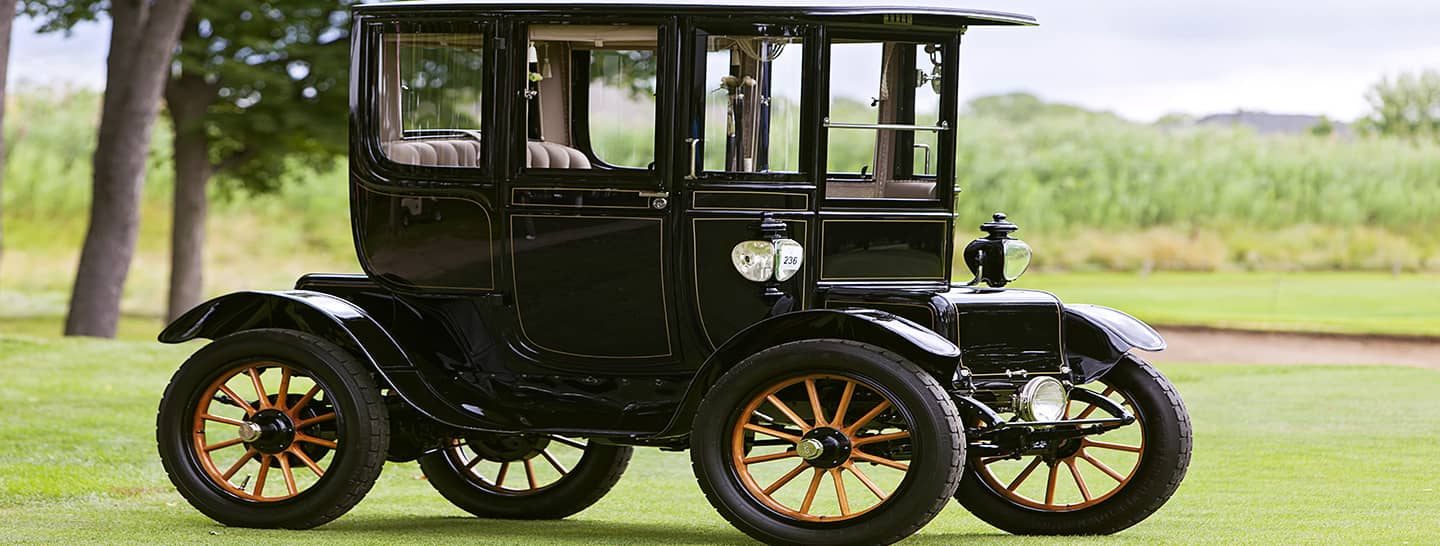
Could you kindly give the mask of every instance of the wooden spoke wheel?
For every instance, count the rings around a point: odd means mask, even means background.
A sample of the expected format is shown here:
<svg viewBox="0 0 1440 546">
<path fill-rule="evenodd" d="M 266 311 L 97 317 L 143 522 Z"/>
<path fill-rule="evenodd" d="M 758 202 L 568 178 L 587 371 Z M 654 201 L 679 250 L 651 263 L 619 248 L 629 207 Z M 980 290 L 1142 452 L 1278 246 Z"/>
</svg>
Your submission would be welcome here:
<svg viewBox="0 0 1440 546">
<path fill-rule="evenodd" d="M 739 529 L 766 543 L 884 544 L 900 540 L 922 527 L 945 505 L 958 480 L 964 445 L 953 403 L 932 376 L 904 358 L 874 346 L 839 340 L 812 340 L 781 345 L 756 354 L 735 367 L 710 389 L 696 416 L 691 439 L 692 463 L 703 490 L 716 509 Z"/>
<path fill-rule="evenodd" d="M 445 440 L 443 449 L 421 457 L 419 462 L 432 486 L 455 505 L 480 517 L 523 519 L 559 519 L 578 512 L 595 503 L 614 486 L 628 465 L 633 450 L 628 447 L 606 445 L 557 435 L 473 433 L 465 436 Z"/>
<path fill-rule="evenodd" d="M 385 413 L 369 371 L 346 352 L 314 336 L 283 330 L 254 330 L 227 336 L 201 349 L 177 371 L 161 402 L 157 426 L 160 454 L 172 481 L 191 504 L 221 523 L 238 526 L 304 528 L 322 524 L 344 513 L 368 491 L 383 463 L 386 435 Z"/>
<path fill-rule="evenodd" d="M 1022 453 L 1020 457 L 972 457 L 956 498 L 979 517 L 1001 528 L 1019 534 L 1107 534 L 1130 527 L 1159 509 L 1178 487 L 1188 465 L 1192 439 L 1188 416 L 1175 390 L 1157 370 L 1135 357 L 1127 357 L 1097 382 L 1076 388 L 1088 388 L 1120 405 L 1136 417 L 1135 423 L 1100 434 L 1058 442 L 1043 451 Z M 1098 406 L 1073 399 L 1066 409 L 1065 418 L 1074 420 L 1108 417 Z"/>
<path fill-rule="evenodd" d="M 809 374 L 779 382 L 755 396 L 738 414 L 732 431 L 731 460 L 742 483 L 753 497 L 783 515 L 806 521 L 836 521 L 858 517 L 889 499 L 910 471 L 909 464 L 892 458 L 891 450 L 908 459 L 909 423 L 896 411 L 894 402 L 859 379 L 827 374 Z"/>
<path fill-rule="evenodd" d="M 273 502 L 292 498 L 317 483 L 333 460 L 326 455 L 340 443 L 335 424 L 337 414 L 328 401 L 331 397 L 320 384 L 283 363 L 262 361 L 244 365 L 224 373 L 203 391 L 193 415 L 193 446 L 196 457 L 209 478 L 218 486 L 243 499 L 259 502 Z"/>
</svg>

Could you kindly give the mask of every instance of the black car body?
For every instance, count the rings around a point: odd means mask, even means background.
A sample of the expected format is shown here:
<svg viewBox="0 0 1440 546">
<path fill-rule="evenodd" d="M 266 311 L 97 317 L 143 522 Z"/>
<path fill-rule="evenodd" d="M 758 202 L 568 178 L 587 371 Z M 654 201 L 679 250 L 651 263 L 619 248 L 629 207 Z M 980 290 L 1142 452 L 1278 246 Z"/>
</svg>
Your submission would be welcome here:
<svg viewBox="0 0 1440 546">
<path fill-rule="evenodd" d="M 848 340 L 896 354 L 927 372 L 956 404 L 970 456 L 1010 456 L 1135 422 L 1133 408 L 1096 402 L 1108 415 L 1060 428 L 1015 417 L 1020 391 L 1036 377 L 1053 377 L 1068 390 L 1100 379 L 1137 349 L 1164 349 L 1156 331 L 1124 313 L 1103 307 L 1064 304 L 1047 292 L 1004 287 L 1015 277 L 1005 264 L 1014 227 L 1000 215 L 984 226 L 989 235 L 957 251 L 955 235 L 983 219 L 956 219 L 955 133 L 966 129 L 958 114 L 960 45 L 970 27 L 1034 25 L 1028 16 L 950 8 L 714 3 L 696 4 L 453 1 L 370 4 L 355 7 L 352 37 L 350 163 L 353 234 L 363 274 L 310 274 L 288 291 L 232 293 L 201 305 L 168 326 L 159 338 L 167 344 L 261 329 L 303 331 L 344 350 L 372 369 L 389 408 L 388 458 L 407 461 L 439 449 L 444 439 L 471 434 L 580 437 L 608 445 L 690 448 L 700 403 L 732 368 L 765 349 L 808 340 Z M 804 252 L 794 276 L 753 281 L 736 272 L 745 242 L 796 242 Z M 845 76 L 879 55 L 879 87 L 857 94 Z M 654 125 L 615 137 L 607 122 L 627 116 Z M 1021 273 L 1029 250 L 1008 257 Z M 874 152 L 837 159 L 848 146 Z M 972 271 L 953 272 L 958 253 Z M 802 540 L 761 533 L 764 540 Z"/>
</svg>

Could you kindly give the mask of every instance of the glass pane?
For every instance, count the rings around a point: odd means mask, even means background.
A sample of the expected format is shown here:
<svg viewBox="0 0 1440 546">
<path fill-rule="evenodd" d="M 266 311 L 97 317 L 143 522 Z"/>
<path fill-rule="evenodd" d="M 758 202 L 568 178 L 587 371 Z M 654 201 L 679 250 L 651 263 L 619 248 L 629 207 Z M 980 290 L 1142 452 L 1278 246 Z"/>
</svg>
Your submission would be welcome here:
<svg viewBox="0 0 1440 546">
<path fill-rule="evenodd" d="M 704 76 L 707 91 L 705 100 L 704 168 L 709 171 L 750 172 L 800 172 L 799 146 L 804 47 L 801 38 L 718 35 L 708 37 Z"/>
<path fill-rule="evenodd" d="M 480 164 L 480 135 L 484 98 L 484 34 L 478 33 L 407 32 L 387 35 L 382 42 L 380 82 L 382 149 L 391 160 L 408 164 L 454 167 L 474 167 Z"/>
<path fill-rule="evenodd" d="M 844 198 L 886 198 L 935 199 L 935 175 L 942 151 L 938 147 L 938 132 L 924 129 L 937 126 L 941 118 L 940 106 L 943 50 L 939 44 L 907 42 L 849 42 L 842 40 L 832 44 L 829 121 L 833 124 L 855 124 L 861 127 L 833 127 L 828 130 L 826 168 L 831 175 L 826 195 Z M 878 128 L 873 125 L 916 126 L 921 128 Z"/>
<path fill-rule="evenodd" d="M 654 161 L 656 86 L 657 60 L 653 50 L 623 50 L 597 49 L 591 51 L 590 62 L 589 114 L 590 140 L 593 153 L 603 162 L 616 166 L 646 168 Z"/>
</svg>

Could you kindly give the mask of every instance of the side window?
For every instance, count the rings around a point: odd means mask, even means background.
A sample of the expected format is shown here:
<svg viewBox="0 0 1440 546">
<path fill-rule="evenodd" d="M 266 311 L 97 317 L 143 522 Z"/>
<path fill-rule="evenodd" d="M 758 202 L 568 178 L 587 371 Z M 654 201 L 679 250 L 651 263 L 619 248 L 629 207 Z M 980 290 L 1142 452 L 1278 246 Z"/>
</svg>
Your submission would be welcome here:
<svg viewBox="0 0 1440 546">
<path fill-rule="evenodd" d="M 485 34 L 474 25 L 449 25 L 439 24 L 423 28 L 403 25 L 389 26 L 382 35 L 377 87 L 380 106 L 380 139 L 382 152 L 392 161 L 404 164 L 440 167 L 475 168 L 486 164 L 482 158 L 481 133 L 485 98 Z"/>
<path fill-rule="evenodd" d="M 805 46 L 797 31 L 792 29 L 777 36 L 731 35 L 710 35 L 705 37 L 705 52 L 703 72 L 704 110 L 703 169 L 708 172 L 753 173 L 800 173 L 801 99 Z"/>
<path fill-rule="evenodd" d="M 951 129 L 940 125 L 941 83 L 946 72 L 942 66 L 943 52 L 941 44 L 886 41 L 849 41 L 837 39 L 830 48 L 831 85 L 827 120 L 827 196 L 833 198 L 862 198 L 936 199 L 936 169 L 943 155 L 948 158 L 950 153 L 939 148 L 939 132 Z"/>
<path fill-rule="evenodd" d="M 527 50 L 526 169 L 648 169 L 655 160 L 658 52 L 656 27 L 631 25 L 532 25 Z"/>
</svg>

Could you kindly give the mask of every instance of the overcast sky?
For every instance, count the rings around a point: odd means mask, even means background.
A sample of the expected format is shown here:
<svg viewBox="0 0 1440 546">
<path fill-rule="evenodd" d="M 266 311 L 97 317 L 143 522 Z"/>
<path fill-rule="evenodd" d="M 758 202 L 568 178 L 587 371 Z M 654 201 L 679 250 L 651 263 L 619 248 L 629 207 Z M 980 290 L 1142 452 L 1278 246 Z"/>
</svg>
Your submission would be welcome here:
<svg viewBox="0 0 1440 546">
<path fill-rule="evenodd" d="M 972 28 L 962 51 L 962 86 L 966 97 L 1013 91 L 1029 91 L 1048 99 L 1116 112 L 1136 120 L 1150 120 L 1169 112 L 1201 114 L 1247 109 L 1287 113 L 1316 113 L 1347 121 L 1366 113 L 1365 89 L 1385 74 L 1440 67 L 1440 2 L 1388 0 L 1243 0 L 1211 0 L 1204 2 L 1166 2 L 1150 0 L 1010 0 L 964 0 L 961 5 L 1031 14 L 1041 19 L 1040 28 Z M 11 81 L 101 87 L 109 24 L 82 25 L 71 37 L 34 35 L 35 21 L 17 20 L 10 69 Z M 877 0 L 873 3 L 947 4 L 943 1 Z"/>
</svg>

